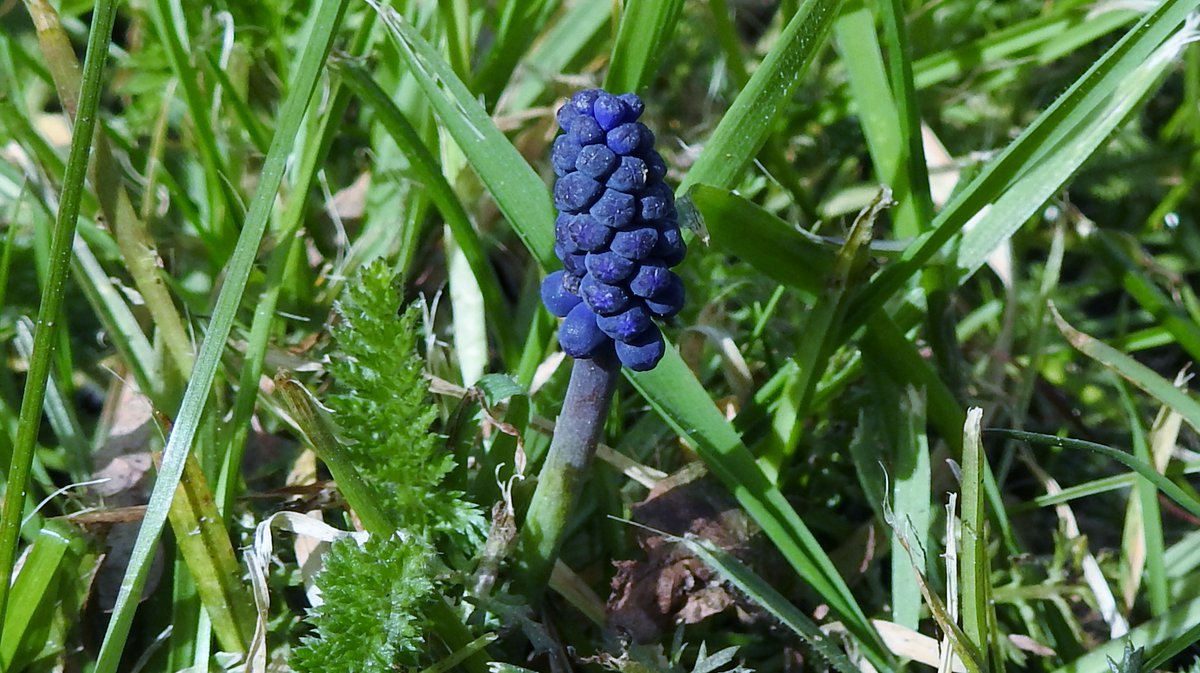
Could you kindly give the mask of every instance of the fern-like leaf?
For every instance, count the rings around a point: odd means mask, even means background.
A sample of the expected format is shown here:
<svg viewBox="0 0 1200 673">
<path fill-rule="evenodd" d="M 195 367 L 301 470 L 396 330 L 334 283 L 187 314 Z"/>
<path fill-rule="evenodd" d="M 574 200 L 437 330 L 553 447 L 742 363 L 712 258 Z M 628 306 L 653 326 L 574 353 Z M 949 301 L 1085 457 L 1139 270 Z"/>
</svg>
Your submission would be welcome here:
<svg viewBox="0 0 1200 673">
<path fill-rule="evenodd" d="M 444 439 L 430 429 L 438 413 L 429 400 L 422 360 L 417 352 L 420 311 L 416 305 L 401 313 L 401 297 L 394 287 L 392 272 L 382 262 L 366 265 L 335 307 L 339 320 L 332 331 L 338 347 L 328 366 L 335 379 L 334 393 L 326 399 L 354 461 L 400 529 L 445 535 L 471 545 L 481 543 L 484 520 L 480 511 L 459 493 L 441 488 L 442 481 L 454 466 L 453 455 L 445 449 Z"/>
<path fill-rule="evenodd" d="M 435 596 L 433 580 L 436 564 L 432 549 L 422 541 L 397 538 L 385 539 L 375 536 L 362 545 L 349 538 L 335 542 L 323 558 L 324 568 L 316 579 L 325 603 L 309 612 L 308 618 L 316 627 L 316 637 L 307 637 L 290 658 L 290 666 L 299 673 L 382 673 L 416 665 L 423 641 L 424 619 L 422 609 Z"/>
</svg>

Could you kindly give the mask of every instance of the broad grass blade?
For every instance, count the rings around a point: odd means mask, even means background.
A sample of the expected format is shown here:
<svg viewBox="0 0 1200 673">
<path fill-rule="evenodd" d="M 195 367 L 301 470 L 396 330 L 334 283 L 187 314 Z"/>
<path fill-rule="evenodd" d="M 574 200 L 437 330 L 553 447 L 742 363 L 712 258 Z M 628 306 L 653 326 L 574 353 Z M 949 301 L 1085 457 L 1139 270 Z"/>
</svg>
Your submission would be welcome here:
<svg viewBox="0 0 1200 673">
<path fill-rule="evenodd" d="M 604 88 L 614 93 L 637 92 L 648 84 L 663 56 L 669 52 L 668 48 L 684 4 L 683 0 L 627 0 L 622 11 L 618 33 L 613 48 Z"/>
<path fill-rule="evenodd" d="M 415 29 L 390 7 L 382 7 L 373 0 L 367 0 L 376 10 L 410 66 L 421 88 L 425 93 L 438 118 L 455 141 L 514 229 L 543 268 L 548 267 L 553 261 L 553 208 L 544 182 L 497 127 L 483 107 L 438 53 Z"/>
<path fill-rule="evenodd" d="M 842 4 L 842 0 L 806 0 L 798 9 L 747 84 L 738 95 L 706 143 L 700 155 L 677 190 L 677 195 L 685 195 L 693 185 L 700 184 L 731 188 L 766 141 L 778 116 L 789 102 L 807 68 L 816 57 Z"/>
</svg>

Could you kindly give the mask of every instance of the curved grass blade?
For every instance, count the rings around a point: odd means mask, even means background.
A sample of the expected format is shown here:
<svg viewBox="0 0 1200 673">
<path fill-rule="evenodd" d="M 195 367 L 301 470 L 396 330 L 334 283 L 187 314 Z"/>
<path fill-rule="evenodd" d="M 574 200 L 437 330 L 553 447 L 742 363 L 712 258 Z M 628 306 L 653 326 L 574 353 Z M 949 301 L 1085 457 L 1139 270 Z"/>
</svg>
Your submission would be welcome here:
<svg viewBox="0 0 1200 673">
<path fill-rule="evenodd" d="M 681 197 L 696 183 L 731 188 L 768 138 L 779 114 L 789 102 L 807 68 L 816 57 L 842 4 L 842 0 L 806 0 L 798 9 L 753 75 L 721 120 L 676 192 Z"/>
<path fill-rule="evenodd" d="M 489 191 L 515 231 L 544 269 L 553 262 L 553 232 L 554 210 L 543 181 L 498 128 L 483 107 L 429 43 L 392 8 L 380 6 L 376 0 L 366 0 L 379 15 L 411 68 L 414 76 L 437 116 Z"/>
<path fill-rule="evenodd" d="M 859 669 L 853 665 L 849 659 L 811 619 L 793 605 L 781 594 L 737 559 L 707 540 L 689 534 L 681 539 L 670 535 L 666 538 L 685 546 L 708 565 L 717 571 L 756 603 L 765 609 L 805 641 L 834 668 L 841 673 L 856 673 Z"/>
<path fill-rule="evenodd" d="M 984 433 L 1028 442 L 1032 444 L 1065 448 L 1088 450 L 1100 454 L 1117 461 L 1128 467 L 1153 484 L 1162 493 L 1185 509 L 1194 516 L 1200 517 L 1200 500 L 1195 497 L 1168 479 L 1147 463 L 1130 454 L 1108 446 L 1092 442 L 1023 431 L 1006 429 L 988 428 Z"/>
<path fill-rule="evenodd" d="M 226 268 L 225 282 L 217 299 L 207 335 L 204 340 L 163 455 L 162 465 L 147 507 L 97 660 L 96 673 L 116 673 L 140 595 L 148 575 L 150 562 L 165 524 L 169 508 L 200 424 L 222 354 L 250 275 L 293 144 L 348 1 L 340 0 L 319 5 L 306 46 L 298 61 L 270 148 L 264 162 L 259 183 L 233 254 Z"/>
<path fill-rule="evenodd" d="M 803 579 L 828 602 L 862 644 L 868 656 L 877 667 L 887 664 L 886 649 L 842 578 L 811 532 L 779 489 L 769 480 L 732 426 L 726 422 L 702 385 L 690 371 L 675 348 L 668 347 L 664 358 L 653 370 L 646 372 L 624 371 L 625 375 L 671 427 L 694 444 L 697 452 L 708 467 L 730 490 Z"/>
<path fill-rule="evenodd" d="M 604 84 L 606 89 L 615 93 L 636 92 L 648 85 L 662 57 L 666 53 L 684 4 L 683 0 L 627 0 L 622 11 L 619 27 Z"/>
<path fill-rule="evenodd" d="M 116 13 L 116 0 L 96 0 L 89 34 L 79 101 L 77 122 L 73 131 L 57 218 L 52 235 L 49 266 L 41 297 L 34 336 L 33 356 L 29 363 L 19 416 L 17 432 L 0 521 L 0 623 L 4 622 L 21 522 L 49 373 L 60 334 L 58 318 L 62 310 L 67 275 L 93 139 L 97 124 L 97 111 L 105 63 Z"/>
<path fill-rule="evenodd" d="M 32 543 L 12 588 L 13 605 L 0 628 L 0 670 L 11 671 L 23 670 L 42 648 L 46 634 L 51 628 L 46 608 L 59 602 L 63 574 L 70 571 L 71 547 L 81 545 L 80 540 L 71 528 L 60 522 L 55 522 L 42 529 Z M 36 640 L 40 634 L 42 642 Z"/>
<path fill-rule="evenodd" d="M 1051 305 L 1052 314 L 1060 331 L 1072 346 L 1100 364 L 1116 372 L 1127 380 L 1182 416 L 1185 421 L 1195 430 L 1200 431 L 1200 403 L 1190 397 L 1186 391 L 1182 390 L 1149 368 L 1125 354 L 1085 333 L 1074 328 L 1059 314 L 1055 307 Z"/>
</svg>

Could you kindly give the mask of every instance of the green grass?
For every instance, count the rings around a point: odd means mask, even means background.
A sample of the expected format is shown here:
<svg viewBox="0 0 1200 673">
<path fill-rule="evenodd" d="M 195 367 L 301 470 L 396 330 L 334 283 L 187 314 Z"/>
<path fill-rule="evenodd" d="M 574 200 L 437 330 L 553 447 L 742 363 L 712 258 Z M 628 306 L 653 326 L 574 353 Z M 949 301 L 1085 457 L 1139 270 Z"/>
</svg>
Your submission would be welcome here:
<svg viewBox="0 0 1200 673">
<path fill-rule="evenodd" d="M 1162 0 L 1134 10 L 1079 0 L 793 0 L 784 2 L 609 0 L 141 3 L 24 1 L 0 8 L 0 468 L 0 671 L 113 671 L 318 670 L 683 672 L 925 670 L 943 641 L 968 671 L 1106 672 L 1132 642 L 1142 669 L 1191 670 L 1200 650 L 1199 494 L 1200 402 L 1184 369 L 1200 355 L 1200 200 L 1200 54 L 1192 43 L 1200 0 Z M 555 260 L 549 155 L 557 106 L 577 89 L 598 86 L 642 95 L 689 233 L 686 310 L 665 326 L 669 352 L 654 371 L 624 374 L 549 588 L 522 594 L 517 539 L 570 374 L 536 290 Z M 656 545 L 675 545 L 664 576 Z M 324 525 L 281 515 L 318 511 Z"/>
</svg>

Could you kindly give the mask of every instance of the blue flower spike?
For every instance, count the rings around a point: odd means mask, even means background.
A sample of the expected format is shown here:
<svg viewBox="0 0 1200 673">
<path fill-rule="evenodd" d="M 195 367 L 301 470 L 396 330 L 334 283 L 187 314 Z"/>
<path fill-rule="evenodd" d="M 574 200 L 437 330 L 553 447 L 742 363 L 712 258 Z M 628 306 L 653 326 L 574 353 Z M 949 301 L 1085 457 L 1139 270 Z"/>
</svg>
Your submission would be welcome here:
<svg viewBox="0 0 1200 673">
<path fill-rule="evenodd" d="M 665 341 L 654 318 L 667 319 L 682 310 L 684 295 L 682 281 L 669 269 L 681 262 L 686 251 L 676 219 L 673 191 L 663 182 L 668 168 L 654 146 L 654 135 L 640 120 L 645 105 L 635 93 L 616 95 L 594 88 L 576 93 L 556 114 L 561 133 L 553 144 L 551 163 L 557 177 L 553 195 L 558 212 L 555 251 L 565 269 L 548 275 L 541 289 L 543 302 L 553 315 L 564 318 L 558 334 L 563 352 L 577 359 L 610 357 L 613 352 L 622 365 L 639 372 L 654 368 L 665 354 Z"/>
</svg>

